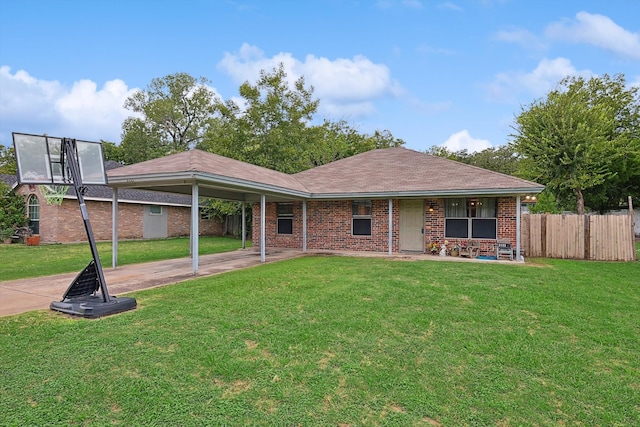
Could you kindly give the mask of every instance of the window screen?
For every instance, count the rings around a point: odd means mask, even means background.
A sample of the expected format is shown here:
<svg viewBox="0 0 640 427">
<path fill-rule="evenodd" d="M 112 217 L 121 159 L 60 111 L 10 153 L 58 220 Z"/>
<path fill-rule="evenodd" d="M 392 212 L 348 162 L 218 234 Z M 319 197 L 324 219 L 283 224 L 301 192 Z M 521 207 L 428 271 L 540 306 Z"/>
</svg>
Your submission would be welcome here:
<svg viewBox="0 0 640 427">
<path fill-rule="evenodd" d="M 290 235 L 293 234 L 293 203 L 277 203 L 277 234 L 286 234 Z"/>
<path fill-rule="evenodd" d="M 352 202 L 352 235 L 371 235 L 371 219 L 372 205 L 370 200 L 357 200 Z"/>
</svg>

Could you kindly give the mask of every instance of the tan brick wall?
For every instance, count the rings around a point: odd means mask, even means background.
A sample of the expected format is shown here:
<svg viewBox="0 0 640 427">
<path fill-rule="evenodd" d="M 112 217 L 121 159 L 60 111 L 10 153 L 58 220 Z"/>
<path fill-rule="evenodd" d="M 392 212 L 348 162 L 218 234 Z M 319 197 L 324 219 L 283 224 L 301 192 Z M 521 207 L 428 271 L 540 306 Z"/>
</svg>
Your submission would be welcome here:
<svg viewBox="0 0 640 427">
<path fill-rule="evenodd" d="M 312 201 L 307 203 L 307 249 L 368 251 L 383 252 L 388 251 L 388 200 L 372 200 L 372 236 L 353 236 L 351 230 L 351 200 L 321 201 Z M 293 235 L 277 235 L 276 230 L 276 203 L 268 202 L 266 206 L 265 237 L 267 247 L 302 248 L 302 202 L 294 202 Z M 442 243 L 444 239 L 444 199 L 430 199 L 425 199 L 425 244 L 434 241 Z M 510 238 L 514 246 L 516 242 L 516 198 L 498 198 L 498 238 Z M 260 245 L 260 203 L 253 205 L 252 231 L 253 245 L 258 249 Z M 399 251 L 399 200 L 393 199 L 393 252 Z M 482 253 L 493 254 L 496 239 L 484 239 L 480 241 Z M 448 239 L 453 243 L 454 239 Z"/>
<path fill-rule="evenodd" d="M 83 221 L 77 199 L 64 199 L 61 205 L 48 205 L 36 186 L 30 185 L 22 185 L 17 189 L 17 193 L 27 196 L 34 194 L 38 197 L 40 204 L 40 228 L 39 232 L 42 243 L 64 243 L 88 241 Z M 118 240 L 143 239 L 143 219 L 144 209 L 143 205 L 119 202 L 118 207 Z M 102 201 L 85 200 L 93 233 L 96 240 L 110 241 L 112 237 L 112 202 Z M 168 206 L 167 230 L 168 237 L 188 236 L 190 232 L 190 207 Z M 199 220 L 199 235 L 222 235 L 222 223 L 214 220 Z"/>
</svg>

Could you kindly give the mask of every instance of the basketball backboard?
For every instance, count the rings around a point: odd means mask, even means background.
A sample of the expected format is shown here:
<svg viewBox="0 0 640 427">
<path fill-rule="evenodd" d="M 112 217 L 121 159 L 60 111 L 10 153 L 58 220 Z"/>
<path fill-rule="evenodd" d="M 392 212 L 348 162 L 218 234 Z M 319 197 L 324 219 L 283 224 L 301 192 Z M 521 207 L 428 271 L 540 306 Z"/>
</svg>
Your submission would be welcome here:
<svg viewBox="0 0 640 427">
<path fill-rule="evenodd" d="M 23 134 L 13 132 L 14 147 L 18 169 L 18 179 L 20 183 L 35 184 L 54 184 L 63 185 L 68 184 L 72 181 L 62 147 L 63 138 L 40 135 Z M 95 142 L 76 140 L 76 155 L 82 181 L 82 184 L 106 184 L 106 176 L 104 167 L 102 145 L 101 143 Z"/>
</svg>

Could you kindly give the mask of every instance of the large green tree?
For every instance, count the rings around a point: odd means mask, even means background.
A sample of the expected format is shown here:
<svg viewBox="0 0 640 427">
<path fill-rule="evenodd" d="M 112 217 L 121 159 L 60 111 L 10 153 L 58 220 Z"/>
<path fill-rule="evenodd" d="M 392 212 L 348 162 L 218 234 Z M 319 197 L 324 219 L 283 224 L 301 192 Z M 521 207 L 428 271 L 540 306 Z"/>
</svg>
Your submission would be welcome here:
<svg viewBox="0 0 640 427">
<path fill-rule="evenodd" d="M 13 147 L 8 147 L 0 144 L 0 173 L 5 174 L 16 174 L 17 170 L 17 164 Z"/>
<path fill-rule="evenodd" d="M 455 151 L 451 151 L 442 146 L 433 146 L 428 149 L 427 153 L 433 155 L 443 157 L 460 162 L 480 167 L 486 169 L 510 175 L 517 175 L 519 160 L 512 145 L 503 145 L 496 147 L 491 147 L 478 152 L 469 153 L 466 149 Z"/>
<path fill-rule="evenodd" d="M 585 207 L 602 212 L 619 206 L 622 200 L 631 195 L 637 198 L 640 194 L 640 99 L 638 87 L 627 87 L 624 75 L 604 76 L 587 79 L 580 77 L 567 77 L 561 81 L 558 88 L 550 92 L 545 99 L 539 99 L 523 109 L 516 119 L 512 143 L 515 151 L 521 155 L 520 172 L 522 176 L 546 185 L 549 190 L 553 192 L 560 203 L 565 204 L 569 201 L 575 201 L 576 211 L 580 214 L 584 213 Z"/>
<path fill-rule="evenodd" d="M 229 100 L 219 107 L 220 116 L 214 121 L 199 148 L 250 163 L 288 173 L 297 172 L 306 166 L 307 149 L 311 144 L 309 139 L 314 135 L 308 131 L 308 126 L 317 110 L 319 101 L 313 98 L 313 87 L 306 87 L 302 76 L 290 86 L 282 63 L 270 73 L 262 70 L 255 86 L 246 81 L 241 85 L 239 91 L 243 101 L 243 109 L 234 100 Z"/>
<path fill-rule="evenodd" d="M 313 87 L 305 85 L 304 77 L 299 78 L 290 86 L 282 63 L 270 72 L 262 71 L 255 86 L 246 81 L 240 88 L 243 108 L 231 99 L 219 108 L 220 116 L 213 120 L 203 141 L 197 148 L 287 173 L 294 173 L 373 149 L 400 146 L 405 142 L 396 138 L 388 130 L 376 131 L 370 135 L 360 133 L 344 120 L 333 122 L 326 120 L 320 125 L 312 125 L 320 101 L 313 97 Z"/>
<path fill-rule="evenodd" d="M 14 229 L 24 226 L 28 223 L 25 200 L 25 197 L 14 193 L 10 186 L 0 181 L 0 234 L 3 240 L 13 234 Z"/>
<path fill-rule="evenodd" d="M 160 78 L 155 78 L 145 90 L 138 90 L 125 101 L 124 107 L 136 113 L 141 117 L 129 117 L 123 124 L 122 141 L 124 145 L 123 150 L 134 154 L 127 154 L 127 162 L 138 161 L 187 150 L 199 143 L 209 126 L 219 101 L 213 91 L 208 85 L 209 81 L 203 77 L 197 79 L 186 73 L 176 73 Z"/>
</svg>

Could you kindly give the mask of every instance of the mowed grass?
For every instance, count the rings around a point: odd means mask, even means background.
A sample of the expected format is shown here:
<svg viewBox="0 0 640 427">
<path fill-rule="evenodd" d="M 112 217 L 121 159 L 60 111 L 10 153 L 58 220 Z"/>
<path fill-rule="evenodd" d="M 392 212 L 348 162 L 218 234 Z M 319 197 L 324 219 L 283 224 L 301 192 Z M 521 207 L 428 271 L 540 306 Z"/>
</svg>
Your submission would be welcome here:
<svg viewBox="0 0 640 427">
<path fill-rule="evenodd" d="M 640 263 L 608 263 L 535 259 L 527 265 L 414 261 L 326 256 L 299 258 L 136 293 L 139 309 L 98 320 L 72 318 L 50 311 L 39 311 L 0 319 L 0 425 L 111 425 L 390 426 L 495 426 L 546 425 L 625 426 L 640 425 Z"/>
<path fill-rule="evenodd" d="M 20 244 L 0 244 L 0 281 L 18 279 L 70 272 L 80 272 L 92 259 L 91 250 L 88 242 L 83 243 L 31 246 Z M 170 239 L 123 241 L 118 243 L 118 265 L 122 265 L 186 257 L 190 257 L 189 238 L 172 238 Z M 241 240 L 227 237 L 199 237 L 199 254 L 203 255 L 231 251 L 241 248 Z M 112 263 L 112 247 L 111 242 L 98 242 L 97 247 L 100 260 L 104 268 L 111 267 Z M 247 247 L 252 244 L 247 241 Z"/>
</svg>

